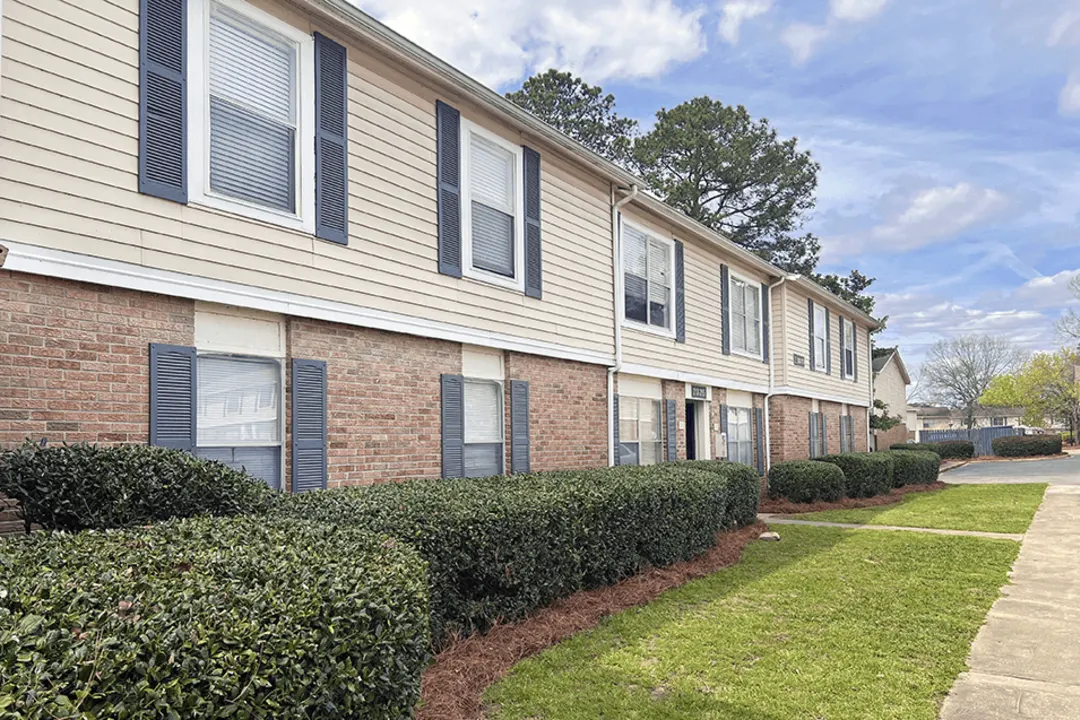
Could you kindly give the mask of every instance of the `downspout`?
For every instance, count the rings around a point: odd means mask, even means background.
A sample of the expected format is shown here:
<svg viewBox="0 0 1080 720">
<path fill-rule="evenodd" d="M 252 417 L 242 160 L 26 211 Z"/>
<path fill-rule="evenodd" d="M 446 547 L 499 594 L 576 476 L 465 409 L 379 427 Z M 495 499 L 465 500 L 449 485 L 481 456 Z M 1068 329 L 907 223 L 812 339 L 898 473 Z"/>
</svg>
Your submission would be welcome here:
<svg viewBox="0 0 1080 720">
<path fill-rule="evenodd" d="M 765 447 L 765 467 L 767 476 L 771 466 L 770 400 L 774 396 L 775 382 L 775 359 L 776 348 L 774 342 L 774 314 L 775 304 L 772 299 L 772 290 L 781 286 L 787 281 L 800 279 L 800 275 L 791 274 L 783 277 L 777 282 L 768 287 L 769 295 L 769 349 L 771 357 L 769 359 L 769 377 L 768 392 L 765 398 L 764 405 Z"/>
<path fill-rule="evenodd" d="M 614 351 L 614 365 L 608 368 L 607 379 L 608 414 L 608 436 L 609 466 L 614 466 L 616 458 L 614 444 L 615 431 L 614 404 L 614 376 L 622 368 L 622 338 L 621 315 L 622 286 L 623 282 L 619 250 L 619 209 L 639 196 L 639 186 L 632 184 L 627 195 L 616 202 L 616 187 L 612 185 L 610 197 L 611 209 L 611 237 L 613 257 L 613 271 Z"/>
</svg>

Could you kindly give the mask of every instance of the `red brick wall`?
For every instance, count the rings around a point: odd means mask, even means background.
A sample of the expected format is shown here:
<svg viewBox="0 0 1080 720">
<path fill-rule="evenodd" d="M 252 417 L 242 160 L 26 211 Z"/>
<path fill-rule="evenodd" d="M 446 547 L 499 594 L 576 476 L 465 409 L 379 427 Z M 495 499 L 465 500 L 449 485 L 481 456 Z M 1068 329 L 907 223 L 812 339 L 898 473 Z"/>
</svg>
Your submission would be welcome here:
<svg viewBox="0 0 1080 720">
<path fill-rule="evenodd" d="M 849 414 L 853 417 L 855 436 L 855 450 L 862 452 L 868 451 L 871 449 L 868 443 L 867 408 L 854 406 L 849 406 Z"/>
<path fill-rule="evenodd" d="M 0 447 L 14 446 L 26 438 L 48 438 L 49 442 L 147 443 L 149 423 L 149 343 L 192 345 L 194 338 L 194 302 L 165 296 L 0 270 Z"/>
<path fill-rule="evenodd" d="M 812 401 L 808 398 L 785 395 L 778 395 L 770 399 L 770 432 L 771 460 L 773 464 L 784 461 L 807 459 L 809 455 L 808 417 L 812 407 Z"/>
<path fill-rule="evenodd" d="M 876 445 L 876 449 L 881 451 L 888 450 L 892 444 L 905 443 L 908 441 L 909 433 L 906 424 L 902 423 L 887 431 L 874 431 L 874 440 Z"/>
<path fill-rule="evenodd" d="M 288 323 L 288 350 L 290 357 L 327 361 L 328 442 L 329 486 L 333 487 L 419 477 L 441 477 L 441 374 L 461 372 L 461 348 L 460 344 L 306 319 L 291 318 Z M 291 441 L 287 417 L 287 448 Z M 291 397 L 291 377 L 287 396 Z"/>
<path fill-rule="evenodd" d="M 842 414 L 843 408 L 842 404 L 823 401 L 819 403 L 819 411 L 826 417 L 826 441 L 825 454 L 839 453 L 841 449 L 840 440 L 840 418 Z"/>
<path fill-rule="evenodd" d="M 608 466 L 609 459 L 608 442 L 607 368 L 601 366 L 509 352 L 505 354 L 507 379 L 529 381 L 530 439 L 530 458 L 532 472 Z M 509 386 L 507 381 L 506 410 L 506 432 L 507 444 L 506 469 L 510 468 L 510 409 Z"/>
</svg>

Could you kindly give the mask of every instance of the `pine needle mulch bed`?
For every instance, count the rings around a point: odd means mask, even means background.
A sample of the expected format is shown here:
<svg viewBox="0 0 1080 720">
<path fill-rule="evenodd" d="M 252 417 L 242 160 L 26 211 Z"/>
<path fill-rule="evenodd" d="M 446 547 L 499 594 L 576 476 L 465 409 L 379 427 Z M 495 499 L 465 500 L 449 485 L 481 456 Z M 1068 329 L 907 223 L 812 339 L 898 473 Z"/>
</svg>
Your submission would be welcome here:
<svg viewBox="0 0 1080 720">
<path fill-rule="evenodd" d="M 763 497 L 759 506 L 759 514 L 793 514 L 817 512 L 833 510 L 845 510 L 874 507 L 896 504 L 904 500 L 905 496 L 913 493 L 934 492 L 950 486 L 943 482 L 936 482 L 928 485 L 910 485 L 892 489 L 888 494 L 867 498 L 843 498 L 836 502 L 794 503 L 784 499 L 771 499 Z"/>
<path fill-rule="evenodd" d="M 652 602 L 663 593 L 737 563 L 747 545 L 767 529 L 762 522 L 733 531 L 720 534 L 714 547 L 693 560 L 681 562 L 665 568 L 652 568 L 612 586 L 581 592 L 552 605 L 519 622 L 497 626 L 484 635 L 476 635 L 454 642 L 438 656 L 422 677 L 421 702 L 416 715 L 417 720 L 477 720 L 483 717 L 483 695 L 490 685 L 502 677 L 518 662 L 544 650 L 575 634 L 594 627 L 607 616 Z"/>
<path fill-rule="evenodd" d="M 1020 545 L 1012 541 L 899 532 L 873 533 L 817 527 L 783 526 L 780 543 L 752 542 L 738 564 L 671 591 L 644 607 L 624 612 L 518 665 L 485 695 L 487 720 L 722 720 L 936 720 L 941 702 L 964 665 L 970 645 L 1007 577 Z"/>
</svg>

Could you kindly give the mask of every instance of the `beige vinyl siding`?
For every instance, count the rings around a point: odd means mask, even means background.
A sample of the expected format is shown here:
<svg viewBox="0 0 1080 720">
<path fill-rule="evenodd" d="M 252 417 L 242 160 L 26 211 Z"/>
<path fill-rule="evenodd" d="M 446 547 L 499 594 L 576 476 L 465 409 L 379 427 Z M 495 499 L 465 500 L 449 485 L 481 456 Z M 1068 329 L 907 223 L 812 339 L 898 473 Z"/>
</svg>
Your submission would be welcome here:
<svg viewBox="0 0 1080 720">
<path fill-rule="evenodd" d="M 685 299 L 686 307 L 686 343 L 677 343 L 673 337 L 665 337 L 639 329 L 629 322 L 623 323 L 623 359 L 625 363 L 638 364 L 673 371 L 711 376 L 718 379 L 765 387 L 768 383 L 768 365 L 761 360 L 734 354 L 724 356 L 722 341 L 720 264 L 727 263 L 732 271 L 759 284 L 766 279 L 735 264 L 716 250 L 695 239 L 687 238 L 673 232 L 671 228 L 636 209 L 623 207 L 623 219 L 646 228 L 661 237 L 681 240 L 684 244 Z"/>
<path fill-rule="evenodd" d="M 606 354 L 613 354 L 613 325 L 609 185 L 541 146 L 542 182 L 544 283 L 542 300 L 474 280 L 451 278 L 437 273 L 436 143 L 434 109 L 437 91 L 349 44 L 349 245 L 342 246 L 299 232 L 194 205 L 185 206 L 137 193 L 138 133 L 138 3 L 134 0 L 77 4 L 55 0 L 41 9 L 32 0 L 4 0 L 4 77 L 0 107 L 0 237 L 13 241 L 308 296 Z M 453 98 L 444 98 L 469 118 L 519 144 L 529 141 Z M 283 5 L 261 1 L 255 4 L 307 31 L 321 29 Z"/>
<path fill-rule="evenodd" d="M 870 405 L 872 369 L 870 354 L 869 329 L 864 325 L 855 324 L 858 371 L 858 379 L 840 379 L 840 317 L 843 312 L 839 306 L 826 305 L 830 314 L 830 341 L 832 361 L 832 374 L 809 369 L 810 339 L 808 296 L 794 285 L 786 283 L 774 292 L 774 303 L 778 293 L 781 297 L 779 308 L 783 311 L 774 313 L 774 319 L 782 324 L 773 327 L 774 336 L 782 335 L 781 349 L 784 354 L 777 365 L 777 384 L 814 394 L 829 395 L 859 400 L 866 405 Z M 805 361 L 804 367 L 796 367 L 793 361 L 793 355 L 801 355 Z"/>
</svg>

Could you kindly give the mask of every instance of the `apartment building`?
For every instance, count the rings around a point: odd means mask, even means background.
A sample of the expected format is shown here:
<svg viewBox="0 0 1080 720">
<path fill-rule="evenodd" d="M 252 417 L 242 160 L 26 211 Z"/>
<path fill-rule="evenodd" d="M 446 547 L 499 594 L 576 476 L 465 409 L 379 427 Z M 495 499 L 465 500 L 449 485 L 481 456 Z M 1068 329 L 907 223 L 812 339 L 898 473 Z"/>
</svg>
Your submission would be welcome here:
<svg viewBox="0 0 1080 720">
<path fill-rule="evenodd" d="M 764 469 L 771 462 L 868 447 L 867 410 L 871 403 L 870 318 L 804 278 L 791 277 L 649 195 L 639 179 L 577 144 L 341 0 L 0 0 L 0 244 L 7 252 L 0 274 L 0 447 L 45 437 L 51 442 L 151 442 L 242 466 L 274 486 L 293 491 L 416 477 L 454 477 L 725 456 Z"/>
</svg>

